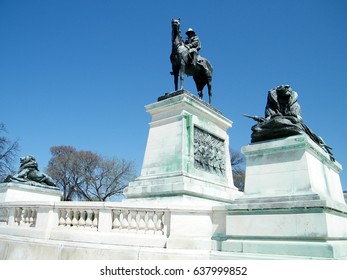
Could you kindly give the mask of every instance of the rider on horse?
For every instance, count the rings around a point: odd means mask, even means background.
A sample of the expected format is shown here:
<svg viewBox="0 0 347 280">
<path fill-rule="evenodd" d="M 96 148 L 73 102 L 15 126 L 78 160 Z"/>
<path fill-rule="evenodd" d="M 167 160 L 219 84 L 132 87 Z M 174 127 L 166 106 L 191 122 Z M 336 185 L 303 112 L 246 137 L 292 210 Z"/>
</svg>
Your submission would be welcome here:
<svg viewBox="0 0 347 280">
<path fill-rule="evenodd" d="M 207 84 L 209 97 L 209 103 L 212 104 L 212 73 L 213 71 L 211 63 L 205 58 L 201 57 L 198 52 L 201 48 L 201 44 L 199 39 L 191 28 L 187 30 L 186 34 L 188 38 L 184 41 L 182 39 L 180 29 L 180 19 L 171 19 L 172 33 L 172 51 L 170 56 L 170 60 L 172 65 L 172 71 L 171 73 L 174 77 L 175 90 L 178 91 L 178 79 L 179 77 L 181 90 L 183 89 L 184 79 L 184 75 L 192 76 L 194 80 L 200 98 L 203 98 L 202 90 Z"/>
<path fill-rule="evenodd" d="M 201 48 L 201 44 L 200 40 L 193 29 L 191 28 L 189 28 L 186 33 L 186 34 L 188 37 L 185 42 L 185 46 L 188 48 L 192 66 L 195 68 L 197 63 L 204 67 L 206 71 L 210 71 L 209 70 L 205 64 L 203 62 L 200 55 L 199 56 L 199 51 Z"/>
<path fill-rule="evenodd" d="M 201 44 L 199 39 L 198 37 L 192 28 L 189 28 L 186 33 L 186 34 L 188 37 L 185 42 L 185 44 L 189 51 L 190 56 L 192 60 L 192 65 L 195 66 L 198 58 L 199 53 L 198 53 L 201 48 Z"/>
</svg>

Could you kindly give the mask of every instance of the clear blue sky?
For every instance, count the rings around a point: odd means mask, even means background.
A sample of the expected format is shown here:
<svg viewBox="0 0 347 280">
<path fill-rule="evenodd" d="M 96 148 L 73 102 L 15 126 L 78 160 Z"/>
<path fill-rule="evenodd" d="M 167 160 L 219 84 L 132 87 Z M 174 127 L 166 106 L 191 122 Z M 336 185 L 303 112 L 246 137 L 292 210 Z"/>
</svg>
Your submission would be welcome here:
<svg viewBox="0 0 347 280">
<path fill-rule="evenodd" d="M 157 97 L 174 90 L 169 57 L 171 50 L 171 18 L 181 18 L 182 33 L 191 26 L 196 31 L 202 42 L 201 55 L 209 59 L 214 67 L 213 87 L 214 95 L 214 106 L 235 123 L 229 131 L 231 147 L 237 150 L 250 142 L 251 128 L 254 122 L 240 115 L 244 113 L 263 116 L 267 92 L 270 88 L 283 84 L 290 84 L 298 93 L 305 123 L 331 146 L 337 160 L 347 168 L 346 130 L 347 110 L 345 83 L 347 79 L 347 0 L 317 1 L 292 0 L 282 1 L 275 0 L 175 1 L 147 1 L 85 0 L 33 1 L 0 0 L 0 92 L 1 100 L 0 121 L 5 123 L 11 139 L 20 138 L 21 155 L 31 154 L 37 157 L 40 169 L 44 170 L 50 158 L 50 147 L 56 145 L 70 145 L 79 149 L 90 150 L 110 157 L 114 156 L 134 160 L 140 170 L 145 149 L 150 119 L 143 106 L 156 102 Z M 191 78 L 186 78 L 185 88 L 195 94 L 195 86 Z M 347 188 L 347 171 L 341 171 L 342 187 Z"/>
</svg>

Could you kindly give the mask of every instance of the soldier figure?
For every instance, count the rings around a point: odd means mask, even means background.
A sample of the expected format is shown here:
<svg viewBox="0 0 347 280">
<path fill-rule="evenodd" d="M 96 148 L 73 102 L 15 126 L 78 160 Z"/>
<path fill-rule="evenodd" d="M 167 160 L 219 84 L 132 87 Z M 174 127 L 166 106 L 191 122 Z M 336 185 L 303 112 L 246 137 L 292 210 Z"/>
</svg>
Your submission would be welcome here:
<svg viewBox="0 0 347 280">
<path fill-rule="evenodd" d="M 265 111 L 265 118 L 255 116 L 243 115 L 253 119 L 259 123 L 253 126 L 252 129 L 251 141 L 252 143 L 286 137 L 305 133 L 325 151 L 330 155 L 331 160 L 335 160 L 332 155 L 332 148 L 325 144 L 322 138 L 318 136 L 305 124 L 301 115 L 301 109 L 298 103 L 298 93 L 292 90 L 292 88 L 288 85 L 282 85 L 271 89 L 268 93 L 268 96 Z"/>
<path fill-rule="evenodd" d="M 195 32 L 192 28 L 189 28 L 186 33 L 186 34 L 188 37 L 185 42 L 185 44 L 189 51 L 190 56 L 192 60 L 192 65 L 195 66 L 196 66 L 196 61 L 197 63 L 199 53 L 198 53 L 201 48 L 201 44 L 199 39 Z"/>
</svg>

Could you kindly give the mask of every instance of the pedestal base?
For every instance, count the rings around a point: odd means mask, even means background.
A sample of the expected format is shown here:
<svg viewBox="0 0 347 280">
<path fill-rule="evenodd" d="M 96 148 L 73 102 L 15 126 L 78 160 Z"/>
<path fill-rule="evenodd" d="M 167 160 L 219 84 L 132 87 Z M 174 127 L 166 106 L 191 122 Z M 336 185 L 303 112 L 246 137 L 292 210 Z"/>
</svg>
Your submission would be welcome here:
<svg viewBox="0 0 347 280">
<path fill-rule="evenodd" d="M 330 160 L 330 156 L 324 151 L 306 135 L 299 135 L 277 140 L 263 142 L 246 146 L 241 149 L 246 157 L 246 164 L 245 197 L 258 199 L 262 197 L 277 197 L 286 196 L 309 195 L 316 194 L 322 199 L 329 199 L 334 200 L 340 203 L 345 203 L 339 173 L 343 169 L 338 162 Z"/>
<path fill-rule="evenodd" d="M 181 203 L 187 200 L 215 205 L 231 201 L 242 195 L 234 185 L 229 152 L 229 138 L 226 131 L 233 123 L 215 109 L 185 90 L 181 90 L 167 95 L 158 102 L 146 106 L 147 112 L 152 116 L 145 154 L 140 177 L 130 184 L 125 190 L 125 194 L 128 200 L 151 200 Z"/>
<path fill-rule="evenodd" d="M 276 255 L 295 256 L 309 258 L 323 258 L 334 259 L 345 258 L 347 255 L 347 205 L 331 200 L 320 200 L 318 195 L 313 195 L 309 196 L 275 197 L 260 198 L 258 202 L 240 199 L 236 201 L 231 205 L 227 207 L 228 213 L 226 217 L 226 240 L 221 243 L 222 251 L 236 252 L 252 254 Z"/>
<path fill-rule="evenodd" d="M 61 191 L 57 188 L 34 183 L 33 184 L 15 183 L 12 182 L 8 183 L 0 183 L 0 202 L 4 202 L 27 201 L 61 201 Z"/>
<path fill-rule="evenodd" d="M 214 184 L 203 180 L 185 175 L 176 175 L 178 176 L 169 177 L 145 179 L 140 178 L 135 181 L 130 183 L 126 192 L 127 198 L 131 197 L 127 201 L 131 200 L 142 201 L 170 202 L 170 204 L 196 204 L 194 203 L 203 204 L 213 204 L 217 205 L 221 203 L 228 203 L 241 195 L 236 196 L 238 192 L 223 185 Z"/>
<path fill-rule="evenodd" d="M 221 243 L 222 251 L 263 254 L 268 255 L 288 255 L 309 258 L 345 258 L 347 254 L 347 206 L 344 200 L 340 179 L 338 174 L 342 168 L 340 164 L 330 160 L 330 156 L 307 136 L 300 135 L 277 140 L 248 145 L 242 149 L 247 159 L 245 189 L 245 195 L 226 207 L 227 211 L 226 222 L 226 240 Z"/>
</svg>

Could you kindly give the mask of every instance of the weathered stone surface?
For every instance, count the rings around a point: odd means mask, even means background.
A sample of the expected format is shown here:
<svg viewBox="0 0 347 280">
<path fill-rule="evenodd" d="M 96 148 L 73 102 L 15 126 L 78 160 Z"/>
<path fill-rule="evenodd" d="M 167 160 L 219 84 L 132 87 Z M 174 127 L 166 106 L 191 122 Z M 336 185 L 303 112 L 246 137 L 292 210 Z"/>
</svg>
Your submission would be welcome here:
<svg viewBox="0 0 347 280">
<path fill-rule="evenodd" d="M 345 203 L 344 199 L 339 174 L 342 169 L 341 165 L 336 161 L 331 161 L 329 154 L 324 151 L 320 146 L 311 140 L 309 136 L 305 135 L 298 135 L 286 138 L 258 143 L 256 143 L 243 147 L 242 150 L 246 157 L 246 165 L 245 197 L 276 197 L 287 196 L 310 195 L 315 194 L 324 199 L 329 199 L 334 200 L 340 203 Z"/>
<path fill-rule="evenodd" d="M 125 192 L 128 199 L 150 199 L 171 200 L 176 197 L 176 202 L 189 198 L 201 199 L 207 203 L 226 202 L 231 201 L 241 195 L 235 186 L 233 182 L 229 151 L 229 139 L 227 131 L 233 123 L 212 107 L 185 90 L 172 94 L 156 103 L 146 106 L 146 110 L 152 117 L 146 149 L 140 177 L 130 183 Z"/>
<path fill-rule="evenodd" d="M 0 202 L 19 201 L 60 201 L 61 197 L 61 191 L 57 188 L 39 184 L 34 182 L 30 182 L 20 183 L 11 182 L 9 183 L 0 183 Z"/>
</svg>

